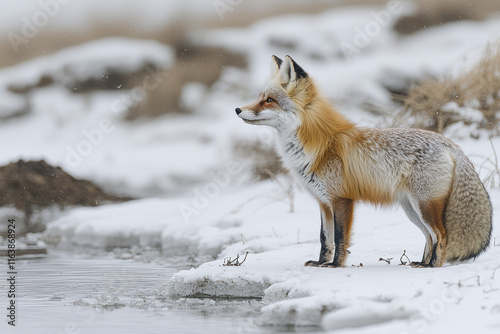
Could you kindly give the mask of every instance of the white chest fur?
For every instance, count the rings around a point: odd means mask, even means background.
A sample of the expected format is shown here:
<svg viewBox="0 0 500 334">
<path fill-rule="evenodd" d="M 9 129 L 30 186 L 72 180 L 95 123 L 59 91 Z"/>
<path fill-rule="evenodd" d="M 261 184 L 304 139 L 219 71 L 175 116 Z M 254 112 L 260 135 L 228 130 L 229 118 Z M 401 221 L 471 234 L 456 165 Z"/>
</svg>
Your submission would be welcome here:
<svg viewBox="0 0 500 334">
<path fill-rule="evenodd" d="M 316 173 L 310 171 L 310 167 L 314 158 L 307 155 L 304 151 L 303 147 L 295 133 L 287 135 L 282 134 L 278 137 L 277 150 L 281 157 L 285 167 L 290 170 L 292 174 L 314 197 L 325 202 L 329 202 L 324 180 L 320 179 Z"/>
</svg>

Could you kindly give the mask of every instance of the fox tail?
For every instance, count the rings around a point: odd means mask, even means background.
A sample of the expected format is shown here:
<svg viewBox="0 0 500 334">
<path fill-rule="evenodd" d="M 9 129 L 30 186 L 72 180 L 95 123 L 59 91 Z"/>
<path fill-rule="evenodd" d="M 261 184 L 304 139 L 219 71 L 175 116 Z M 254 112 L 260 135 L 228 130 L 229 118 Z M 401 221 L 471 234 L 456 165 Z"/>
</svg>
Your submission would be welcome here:
<svg viewBox="0 0 500 334">
<path fill-rule="evenodd" d="M 489 196 L 484 186 L 470 161 L 462 154 L 456 154 L 455 167 L 451 190 L 448 200 L 444 215 L 444 222 L 447 235 L 446 261 L 450 262 L 465 261 L 476 257 L 488 248 L 490 242 L 492 227 L 492 208 Z"/>
</svg>

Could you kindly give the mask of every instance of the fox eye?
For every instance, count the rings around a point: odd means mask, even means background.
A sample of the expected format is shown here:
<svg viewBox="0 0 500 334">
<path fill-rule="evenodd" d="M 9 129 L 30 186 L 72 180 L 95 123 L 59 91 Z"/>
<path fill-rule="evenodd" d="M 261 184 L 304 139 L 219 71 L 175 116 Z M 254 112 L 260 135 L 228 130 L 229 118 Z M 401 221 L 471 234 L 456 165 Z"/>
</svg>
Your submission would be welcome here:
<svg viewBox="0 0 500 334">
<path fill-rule="evenodd" d="M 273 98 L 269 97 L 268 97 L 266 101 L 266 103 L 271 103 L 275 101 Z"/>
</svg>

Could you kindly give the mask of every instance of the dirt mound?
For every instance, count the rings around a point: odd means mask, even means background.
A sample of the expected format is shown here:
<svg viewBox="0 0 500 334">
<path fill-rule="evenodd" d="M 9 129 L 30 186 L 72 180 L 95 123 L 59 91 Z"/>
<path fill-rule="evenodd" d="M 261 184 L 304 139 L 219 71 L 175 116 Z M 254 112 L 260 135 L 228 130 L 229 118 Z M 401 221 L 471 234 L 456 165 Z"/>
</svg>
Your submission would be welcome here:
<svg viewBox="0 0 500 334">
<path fill-rule="evenodd" d="M 9 164 L 5 166 L 0 167 L 0 206 L 12 206 L 24 212 L 28 218 L 35 210 L 55 206 L 62 208 L 73 206 L 97 206 L 104 203 L 125 201 L 131 199 L 110 195 L 105 192 L 90 182 L 85 180 L 80 180 L 73 177 L 65 172 L 60 168 L 51 166 L 44 161 L 27 161 L 19 160 L 18 162 Z"/>
</svg>

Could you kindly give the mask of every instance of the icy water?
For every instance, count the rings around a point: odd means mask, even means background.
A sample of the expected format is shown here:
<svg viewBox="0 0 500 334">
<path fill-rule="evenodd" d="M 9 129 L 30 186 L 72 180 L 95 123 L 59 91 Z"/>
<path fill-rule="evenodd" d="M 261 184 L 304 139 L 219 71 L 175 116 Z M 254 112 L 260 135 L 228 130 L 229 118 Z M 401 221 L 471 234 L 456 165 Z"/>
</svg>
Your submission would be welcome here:
<svg viewBox="0 0 500 334">
<path fill-rule="evenodd" d="M 255 319 L 261 306 L 259 301 L 216 301 L 209 299 L 183 299 L 176 301 L 168 299 L 164 292 L 165 282 L 177 271 L 185 268 L 154 263 L 144 263 L 140 261 L 117 259 L 112 256 L 85 256 L 73 254 L 55 255 L 50 253 L 46 257 L 18 260 L 17 265 L 16 299 L 17 311 L 16 328 L 7 325 L 6 310 L 8 301 L 6 279 L 2 280 L 0 303 L 2 311 L 0 333 L 28 333 L 32 334 L 51 333 L 209 333 L 276 333 L 276 328 L 263 328 L 255 325 Z"/>
</svg>

